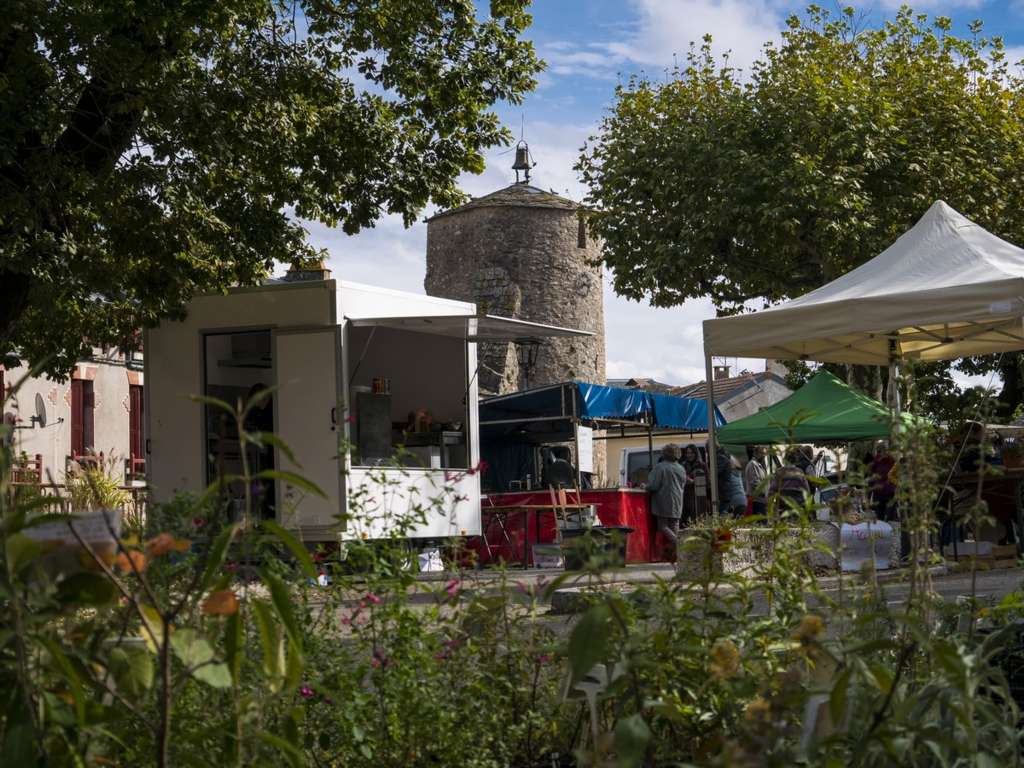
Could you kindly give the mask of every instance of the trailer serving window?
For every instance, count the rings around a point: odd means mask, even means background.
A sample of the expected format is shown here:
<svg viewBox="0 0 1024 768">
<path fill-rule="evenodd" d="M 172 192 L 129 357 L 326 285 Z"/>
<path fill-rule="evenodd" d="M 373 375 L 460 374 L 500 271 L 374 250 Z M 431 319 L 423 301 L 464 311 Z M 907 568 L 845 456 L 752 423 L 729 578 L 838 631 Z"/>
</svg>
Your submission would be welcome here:
<svg viewBox="0 0 1024 768">
<path fill-rule="evenodd" d="M 469 440 L 467 404 L 468 363 L 466 338 L 412 331 L 383 325 L 351 327 L 348 332 L 350 423 L 353 467 L 397 465 L 430 469 L 466 469 L 469 465 Z"/>
<path fill-rule="evenodd" d="M 471 442 L 475 437 L 476 403 L 467 402 L 475 372 L 475 354 L 469 354 L 469 345 L 478 342 L 524 342 L 552 336 L 586 336 L 590 333 L 493 316 L 457 315 L 349 319 L 347 334 L 350 433 L 353 447 L 352 464 L 356 467 L 397 465 L 433 469 L 467 469 L 474 453 Z"/>
</svg>

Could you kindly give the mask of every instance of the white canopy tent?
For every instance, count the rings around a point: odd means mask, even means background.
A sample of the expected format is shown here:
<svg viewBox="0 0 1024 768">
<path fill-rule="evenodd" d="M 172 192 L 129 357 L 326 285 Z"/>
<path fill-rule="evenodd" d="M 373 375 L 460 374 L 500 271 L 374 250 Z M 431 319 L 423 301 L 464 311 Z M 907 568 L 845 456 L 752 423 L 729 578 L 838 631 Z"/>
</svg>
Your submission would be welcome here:
<svg viewBox="0 0 1024 768">
<path fill-rule="evenodd" d="M 1008 243 L 975 224 L 940 200 L 908 231 L 875 258 L 822 287 L 786 303 L 756 313 L 703 321 L 704 345 L 709 385 L 712 355 L 807 360 L 893 366 L 901 359 L 938 360 L 1024 349 L 1024 250 Z M 712 490 L 717 494 L 715 463 L 711 462 Z M 713 402 L 713 386 L 708 386 L 708 402 Z"/>
</svg>

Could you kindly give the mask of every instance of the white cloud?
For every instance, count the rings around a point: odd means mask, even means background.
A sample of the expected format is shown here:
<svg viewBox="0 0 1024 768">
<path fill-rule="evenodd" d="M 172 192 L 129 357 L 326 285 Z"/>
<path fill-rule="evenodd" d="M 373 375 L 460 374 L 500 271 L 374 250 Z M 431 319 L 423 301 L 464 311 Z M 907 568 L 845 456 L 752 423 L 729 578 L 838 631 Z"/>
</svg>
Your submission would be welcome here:
<svg viewBox="0 0 1024 768">
<path fill-rule="evenodd" d="M 733 66 L 747 68 L 757 58 L 765 42 L 776 39 L 785 19 L 785 6 L 770 0 L 631 0 L 637 15 L 635 29 L 625 34 L 622 40 L 608 44 L 608 51 L 642 65 L 664 68 L 672 66 L 674 56 L 684 63 L 691 42 L 699 45 L 706 34 L 711 34 L 713 51 L 719 56 L 728 52 Z"/>
</svg>

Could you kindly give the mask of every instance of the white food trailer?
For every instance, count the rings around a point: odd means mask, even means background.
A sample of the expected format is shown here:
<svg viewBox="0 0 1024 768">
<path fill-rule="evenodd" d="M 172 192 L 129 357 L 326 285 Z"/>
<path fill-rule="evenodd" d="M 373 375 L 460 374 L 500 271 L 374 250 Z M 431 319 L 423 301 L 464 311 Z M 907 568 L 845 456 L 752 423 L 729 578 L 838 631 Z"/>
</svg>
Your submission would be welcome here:
<svg viewBox="0 0 1024 768">
<path fill-rule="evenodd" d="M 473 304 L 334 280 L 272 280 L 263 285 L 194 298 L 183 321 L 167 321 L 145 333 L 146 426 L 149 480 L 155 502 L 165 502 L 178 492 L 200 493 L 218 473 L 233 474 L 240 470 L 241 452 L 236 432 L 217 407 L 196 402 L 191 396 L 199 393 L 233 403 L 265 387 L 273 389 L 268 408 L 254 413 L 252 430 L 272 430 L 293 450 L 298 466 L 280 449 L 251 447 L 246 452 L 251 468 L 289 470 L 312 481 L 327 494 L 324 500 L 280 479 L 254 489 L 263 511 L 312 542 L 393 535 L 414 508 L 427 509 L 426 517 L 402 535 L 429 538 L 480 534 L 480 475 L 472 470 L 479 464 L 477 341 L 517 341 L 549 336 L 585 336 L 585 332 L 478 314 Z M 404 455 L 398 464 L 391 457 L 397 449 Z"/>
</svg>

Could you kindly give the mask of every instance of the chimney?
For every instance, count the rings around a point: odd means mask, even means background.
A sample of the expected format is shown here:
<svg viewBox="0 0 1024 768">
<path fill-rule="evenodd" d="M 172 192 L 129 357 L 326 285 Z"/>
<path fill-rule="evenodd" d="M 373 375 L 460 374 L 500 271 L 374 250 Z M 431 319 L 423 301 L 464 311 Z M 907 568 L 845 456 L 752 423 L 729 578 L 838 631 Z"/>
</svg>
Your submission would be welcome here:
<svg viewBox="0 0 1024 768">
<path fill-rule="evenodd" d="M 288 282 L 298 282 L 328 280 L 331 278 L 331 272 L 322 259 L 316 262 L 308 261 L 297 261 L 292 263 L 283 279 Z"/>
<path fill-rule="evenodd" d="M 713 370 L 714 380 L 718 381 L 729 378 L 730 374 L 730 366 L 726 365 L 716 365 Z"/>
</svg>

